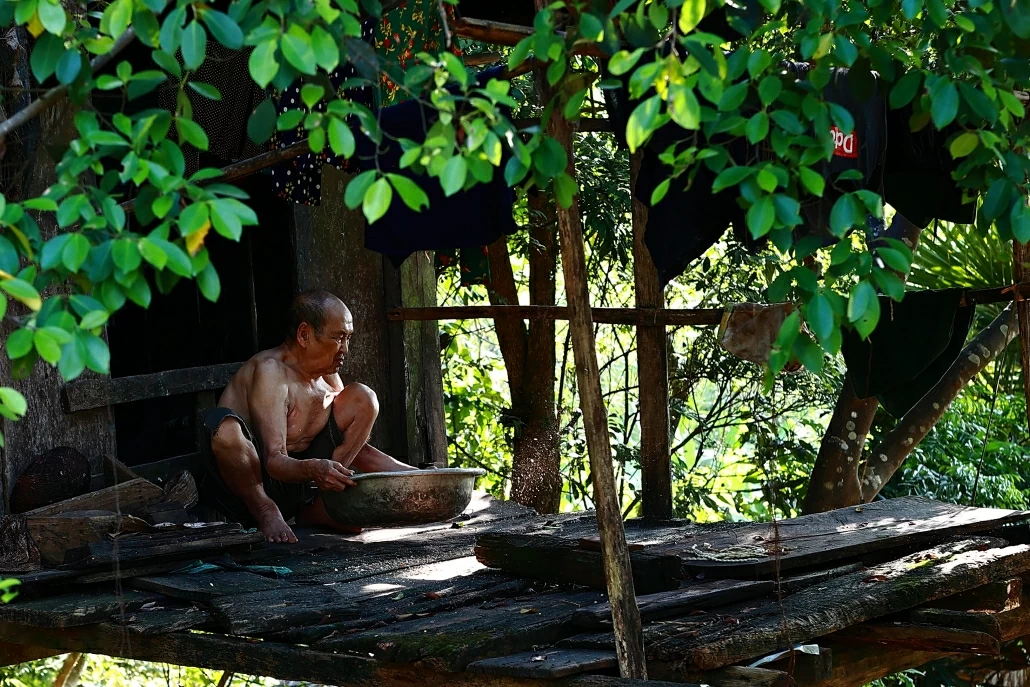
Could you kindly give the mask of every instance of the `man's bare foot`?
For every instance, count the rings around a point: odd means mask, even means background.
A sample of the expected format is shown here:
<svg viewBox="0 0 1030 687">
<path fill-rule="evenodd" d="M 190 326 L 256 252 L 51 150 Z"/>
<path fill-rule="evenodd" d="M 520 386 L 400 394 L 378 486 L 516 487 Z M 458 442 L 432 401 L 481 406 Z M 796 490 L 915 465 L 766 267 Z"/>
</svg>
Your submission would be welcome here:
<svg viewBox="0 0 1030 687">
<path fill-rule="evenodd" d="M 269 543 L 296 543 L 298 540 L 291 528 L 287 524 L 283 518 L 278 508 L 274 506 L 255 514 L 259 530 L 265 535 L 266 539 Z"/>
</svg>

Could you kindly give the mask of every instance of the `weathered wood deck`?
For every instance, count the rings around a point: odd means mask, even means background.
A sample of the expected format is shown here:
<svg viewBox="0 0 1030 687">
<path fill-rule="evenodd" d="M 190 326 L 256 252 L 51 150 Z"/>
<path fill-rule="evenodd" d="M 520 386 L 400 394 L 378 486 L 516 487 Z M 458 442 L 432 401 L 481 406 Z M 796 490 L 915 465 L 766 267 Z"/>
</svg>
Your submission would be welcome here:
<svg viewBox="0 0 1030 687">
<path fill-rule="evenodd" d="M 123 536 L 69 550 L 61 567 L 14 575 L 23 580 L 20 597 L 0 609 L 0 665 L 58 651 L 80 651 L 339 685 L 628 685 L 617 674 L 609 611 L 602 590 L 601 560 L 592 514 L 543 517 L 484 496 L 460 522 L 401 530 L 371 530 L 355 537 L 305 531 L 295 546 L 256 544 L 254 535 L 226 525 Z M 1001 643 L 1030 633 L 1030 604 L 1023 601 L 1022 578 L 1030 569 L 1026 512 L 963 508 L 907 497 L 775 524 L 713 525 L 627 522 L 637 586 L 642 613 L 649 673 L 656 680 L 724 685 L 788 684 L 788 672 L 799 685 L 852 686 L 945 655 L 996 655 Z M 755 661 L 800 644 L 819 645 L 754 667 Z"/>
</svg>

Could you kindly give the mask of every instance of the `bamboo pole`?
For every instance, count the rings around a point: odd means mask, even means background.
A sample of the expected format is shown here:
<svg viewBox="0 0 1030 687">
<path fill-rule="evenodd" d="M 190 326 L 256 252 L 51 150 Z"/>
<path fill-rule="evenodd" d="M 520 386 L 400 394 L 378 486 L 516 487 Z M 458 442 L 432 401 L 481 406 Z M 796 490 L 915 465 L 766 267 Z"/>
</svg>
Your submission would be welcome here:
<svg viewBox="0 0 1030 687">
<path fill-rule="evenodd" d="M 1030 304 L 1018 290 L 1016 290 L 1015 299 L 1018 321 L 1020 342 L 1021 362 L 1023 377 L 1027 422 L 1030 430 Z M 1021 284 L 1026 280 L 1028 275 L 1027 263 L 1030 259 L 1030 252 L 1026 244 L 1020 243 L 1017 239 L 1013 239 L 1013 253 L 1014 283 Z"/>
<path fill-rule="evenodd" d="M 527 320 L 570 320 L 569 308 L 563 306 L 517 305 L 477 305 L 471 306 L 404 308 L 394 308 L 387 311 L 387 319 L 395 321 L 420 320 L 461 320 L 511 318 Z M 645 308 L 592 308 L 592 319 L 595 323 L 640 326 L 713 326 L 720 324 L 724 311 L 721 309 L 667 309 Z"/>
<path fill-rule="evenodd" d="M 603 402 L 590 307 L 584 243 L 577 198 L 573 197 L 570 208 L 556 207 L 561 258 L 570 316 L 570 325 L 580 400 L 591 467 L 591 478 L 612 618 L 617 657 L 622 678 L 647 679 L 641 619 L 635 595 L 630 561 L 614 477 L 606 411 Z M 566 151 L 568 162 L 566 172 L 575 178 L 572 132 L 568 122 L 556 108 L 547 122 L 547 131 Z M 554 93 L 541 69 L 536 74 L 537 87 L 545 104 L 552 100 Z M 546 5 L 546 0 L 534 0 L 538 11 Z"/>
<path fill-rule="evenodd" d="M 642 509 L 644 518 L 667 519 L 672 518 L 672 493 L 667 339 L 664 325 L 646 325 L 642 323 L 637 328 L 637 368 L 639 396 L 641 447 Z M 644 241 L 648 208 L 634 196 L 642 155 L 638 152 L 631 156 L 631 194 L 636 306 L 646 315 L 653 314 L 655 319 L 664 309 L 664 293 L 655 267 Z"/>
</svg>

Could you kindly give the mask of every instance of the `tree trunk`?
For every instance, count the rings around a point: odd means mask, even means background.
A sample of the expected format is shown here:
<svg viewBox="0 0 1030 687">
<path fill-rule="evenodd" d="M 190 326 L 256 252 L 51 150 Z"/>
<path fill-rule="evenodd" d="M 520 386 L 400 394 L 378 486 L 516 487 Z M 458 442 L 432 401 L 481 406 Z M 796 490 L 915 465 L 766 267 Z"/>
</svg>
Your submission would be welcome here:
<svg viewBox="0 0 1030 687">
<path fill-rule="evenodd" d="M 1030 303 L 1017 295 L 1016 304 L 1020 341 L 1021 365 L 1024 386 L 1025 410 L 1028 423 L 1027 429 L 1030 430 Z M 1013 261 L 1014 283 L 1018 284 L 1027 280 L 1030 273 L 1027 265 L 1030 260 L 1030 246 L 1013 239 Z"/>
<path fill-rule="evenodd" d="M 862 481 L 864 502 L 869 502 L 875 497 L 944 413 L 968 382 L 1001 353 L 1017 333 L 1017 319 L 1014 307 L 1010 303 L 989 326 L 977 334 L 965 347 L 959 357 L 944 376 L 897 424 L 881 443 L 873 449 L 866 463 Z"/>
<path fill-rule="evenodd" d="M 803 509 L 804 514 L 827 511 L 861 503 L 860 460 L 868 432 L 874 419 L 878 404 L 876 398 L 861 399 L 856 396 L 846 377 L 818 454 Z M 904 241 L 915 254 L 922 228 L 908 221 L 897 213 L 886 235 Z"/>
</svg>

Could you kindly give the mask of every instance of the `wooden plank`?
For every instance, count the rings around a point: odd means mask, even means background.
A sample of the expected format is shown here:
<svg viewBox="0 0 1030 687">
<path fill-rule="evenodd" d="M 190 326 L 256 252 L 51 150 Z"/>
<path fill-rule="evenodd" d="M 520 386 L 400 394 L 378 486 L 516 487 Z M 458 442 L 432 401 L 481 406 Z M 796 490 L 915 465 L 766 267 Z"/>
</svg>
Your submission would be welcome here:
<svg viewBox="0 0 1030 687">
<path fill-rule="evenodd" d="M 131 591 L 97 591 L 69 593 L 51 597 L 24 600 L 18 599 L 8 604 L 0 605 L 0 622 L 19 623 L 44 628 L 65 628 L 96 623 L 107 619 L 114 614 L 121 614 L 136 609 L 145 604 L 161 600 L 161 596 L 155 593 Z"/>
<path fill-rule="evenodd" d="M 165 496 L 161 488 L 145 479 L 140 478 L 85 494 L 29 511 L 25 515 L 38 516 L 55 515 L 68 512 L 99 510 L 131 514 L 144 506 L 160 501 Z"/>
<path fill-rule="evenodd" d="M 691 629 L 683 622 L 656 629 L 647 654 L 658 660 L 683 661 L 686 666 L 701 670 L 708 670 L 775 651 L 791 643 L 805 641 L 836 632 L 855 624 L 922 605 L 941 597 L 974 588 L 999 577 L 1010 577 L 1030 568 L 1030 546 L 1021 546 L 983 549 L 991 543 L 973 539 L 943 545 L 806 589 L 785 598 L 779 603 L 769 603 L 738 619 L 737 625 L 710 619 L 698 620 Z"/>
<path fill-rule="evenodd" d="M 468 665 L 467 672 L 516 677 L 555 679 L 586 672 L 608 670 L 619 667 L 614 651 L 570 650 L 540 650 L 476 661 Z"/>
<path fill-rule="evenodd" d="M 1022 599 L 1023 583 L 1022 578 L 1017 577 L 1012 579 L 995 581 L 974 589 L 938 600 L 933 603 L 933 608 L 969 611 L 1000 612 L 1012 610 L 1020 605 Z"/>
<path fill-rule="evenodd" d="M 64 385 L 61 393 L 64 412 L 70 413 L 124 403 L 224 388 L 243 363 L 226 363 L 214 365 L 179 369 L 156 373 L 115 378 L 102 377 L 97 379 L 77 380 Z"/>
<path fill-rule="evenodd" d="M 530 650 L 534 647 L 550 644 L 575 632 L 571 617 L 573 611 L 582 606 L 599 601 L 602 597 L 599 592 L 543 594 L 515 599 L 507 603 L 465 608 L 450 612 L 400 623 L 383 628 L 328 638 L 314 644 L 316 648 L 324 650 L 374 653 L 378 660 L 403 663 L 432 659 L 433 664 L 445 670 L 460 671 L 473 661 Z"/>
<path fill-rule="evenodd" d="M 40 553 L 41 560 L 45 565 L 56 566 L 63 564 L 68 550 L 77 548 L 89 543 L 107 540 L 110 534 L 141 532 L 151 529 L 147 523 L 132 516 L 103 511 L 88 511 L 83 513 L 71 512 L 45 516 L 25 516 L 26 525 L 33 540 Z"/>
<path fill-rule="evenodd" d="M 78 569 L 102 565 L 114 565 L 130 567 L 140 566 L 144 562 L 151 565 L 165 560 L 188 559 L 204 555 L 221 554 L 228 550 L 247 547 L 264 543 L 264 538 L 260 532 L 240 531 L 226 531 L 221 528 L 206 528 L 219 531 L 206 532 L 201 528 L 149 535 L 138 535 L 89 544 L 67 552 L 66 557 L 67 564 Z"/>
<path fill-rule="evenodd" d="M 971 631 L 986 634 L 1000 641 L 1002 634 L 1000 623 L 995 614 L 930 608 L 918 608 L 903 614 L 904 622 L 911 624 L 926 625 L 959 630 Z"/>
<path fill-rule="evenodd" d="M 214 598 L 210 605 L 215 619 L 233 635 L 259 635 L 291 628 L 336 620 L 346 617 L 356 617 L 358 612 L 353 601 L 329 586 L 303 587 L 292 585 L 272 590 Z"/>
<path fill-rule="evenodd" d="M 129 633 L 135 635 L 149 636 L 189 630 L 208 626 L 213 622 L 210 612 L 192 606 L 184 607 L 162 607 L 151 609 L 142 608 L 129 615 L 114 616 L 110 622 L 120 625 Z"/>
<path fill-rule="evenodd" d="M 854 572 L 863 568 L 863 563 L 853 563 L 848 565 L 810 572 L 784 578 L 774 581 L 780 594 L 791 594 L 811 586 Z"/>
<path fill-rule="evenodd" d="M 775 586 L 772 581 L 760 581 L 752 582 L 729 580 L 723 580 L 706 583 L 694 584 L 677 590 L 637 596 L 637 604 L 643 618 L 651 621 L 686 613 L 695 610 L 707 609 L 741 600 L 763 596 L 773 591 Z M 611 618 L 610 607 L 606 602 L 576 610 L 572 620 L 585 629 L 592 629 L 610 626 Z"/>
<path fill-rule="evenodd" d="M 395 321 L 430 320 L 460 320 L 514 318 L 526 320 L 568 320 L 570 316 L 566 306 L 520 305 L 475 305 L 471 306 L 455 306 L 392 308 L 386 312 L 388 319 Z M 595 323 L 637 326 L 713 326 L 720 324 L 723 314 L 723 309 L 679 309 L 591 308 L 592 318 Z"/>
<path fill-rule="evenodd" d="M 602 553 L 579 548 L 576 543 L 545 535 L 498 534 L 484 534 L 476 541 L 475 554 L 478 560 L 489 567 L 502 569 L 509 574 L 550 581 L 574 583 L 597 589 L 606 589 L 604 558 Z M 633 585 L 640 595 L 679 588 L 679 559 L 673 556 L 626 551 L 631 563 Z"/>
<path fill-rule="evenodd" d="M 113 486 L 120 483 L 127 482 L 140 477 L 129 468 L 116 458 L 110 455 L 105 455 L 103 461 L 105 484 L 107 486 Z"/>
<path fill-rule="evenodd" d="M 983 632 L 909 623 L 863 623 L 835 633 L 833 637 L 834 641 L 875 644 L 892 648 L 902 648 L 908 650 L 947 653 L 958 653 L 996 655 L 1000 654 L 1000 645 L 997 638 Z"/>
<path fill-rule="evenodd" d="M 780 521 L 776 525 L 759 523 L 708 534 L 701 534 L 678 543 L 648 548 L 654 553 L 679 555 L 683 560 L 684 573 L 690 575 L 704 573 L 709 580 L 714 577 L 742 579 L 775 575 L 777 570 L 787 571 L 935 541 L 951 535 L 976 533 L 992 529 L 1009 522 L 1020 522 L 1030 519 L 1030 512 L 966 507 L 936 502 L 922 497 L 903 497 Z M 755 558 L 740 558 L 740 546 L 756 550 Z"/>
<path fill-rule="evenodd" d="M 134 577 L 127 583 L 133 588 L 157 592 L 169 597 L 188 601 L 207 602 L 217 597 L 252 593 L 282 588 L 291 586 L 287 582 L 245 571 L 220 571 L 194 574 L 180 574 Z"/>
<path fill-rule="evenodd" d="M 636 354 L 639 400 L 642 513 L 645 518 L 667 519 L 673 516 L 670 433 L 668 362 L 668 345 L 664 325 L 652 326 L 639 325 L 636 330 L 637 350 Z M 655 311 L 655 316 L 665 308 L 664 294 L 653 262 L 644 240 L 648 208 L 634 193 L 643 153 L 639 150 L 630 157 L 630 193 L 632 206 L 633 262 L 635 289 L 635 302 L 638 309 Z"/>
<path fill-rule="evenodd" d="M 51 649 L 11 643 L 5 642 L 0 642 L 0 667 L 4 667 L 51 657 L 59 655 L 63 652 Z"/>
<path fill-rule="evenodd" d="M 185 470 L 190 470 L 195 463 L 200 453 L 190 453 L 144 464 L 132 466 L 132 470 L 138 475 L 158 485 L 163 485 Z"/>
</svg>

